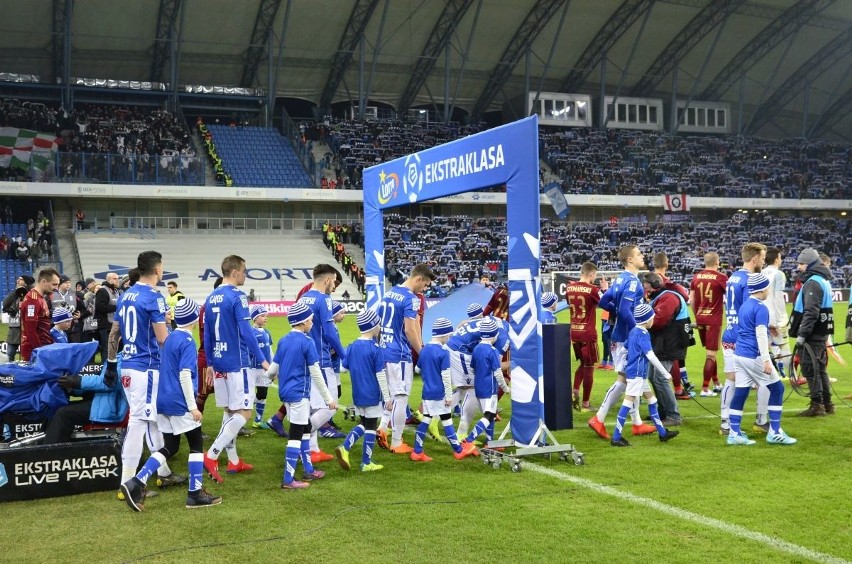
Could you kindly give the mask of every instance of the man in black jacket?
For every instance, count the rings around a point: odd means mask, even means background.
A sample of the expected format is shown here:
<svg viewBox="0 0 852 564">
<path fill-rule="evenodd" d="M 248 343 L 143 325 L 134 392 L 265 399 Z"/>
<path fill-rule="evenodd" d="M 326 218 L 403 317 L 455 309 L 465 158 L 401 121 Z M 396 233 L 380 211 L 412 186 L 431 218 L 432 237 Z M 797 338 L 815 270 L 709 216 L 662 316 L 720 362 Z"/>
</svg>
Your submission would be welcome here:
<svg viewBox="0 0 852 564">
<path fill-rule="evenodd" d="M 116 272 L 109 272 L 106 276 L 105 282 L 95 295 L 95 316 L 99 333 L 100 351 L 102 361 L 106 360 L 109 333 L 113 322 L 116 309 L 116 304 L 118 297 L 118 290 L 119 278 Z"/>
<path fill-rule="evenodd" d="M 822 264 L 819 254 L 815 249 L 807 248 L 799 254 L 797 260 L 802 286 L 794 304 L 790 325 L 790 335 L 796 338 L 796 354 L 794 364 L 800 361 L 803 373 L 808 382 L 811 402 L 809 407 L 798 415 L 802 417 L 813 417 L 834 414 L 836 408 L 831 400 L 831 387 L 826 368 L 827 364 L 827 341 L 834 331 L 832 292 L 830 282 L 832 275 L 828 268 Z M 806 343 L 814 354 L 806 354 L 803 349 Z"/>
</svg>

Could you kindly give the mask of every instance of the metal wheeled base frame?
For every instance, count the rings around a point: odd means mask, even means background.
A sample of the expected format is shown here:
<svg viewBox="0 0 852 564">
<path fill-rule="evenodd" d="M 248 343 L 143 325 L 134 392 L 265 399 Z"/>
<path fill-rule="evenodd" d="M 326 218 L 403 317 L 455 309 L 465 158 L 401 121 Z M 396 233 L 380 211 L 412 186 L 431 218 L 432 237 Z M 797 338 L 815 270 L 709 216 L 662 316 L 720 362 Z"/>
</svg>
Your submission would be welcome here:
<svg viewBox="0 0 852 564">
<path fill-rule="evenodd" d="M 559 444 L 541 419 L 539 427 L 532 440 L 530 445 L 518 445 L 514 440 L 505 438 L 510 431 L 511 425 L 506 426 L 498 439 L 489 441 L 487 445 L 479 450 L 483 463 L 497 469 L 504 463 L 508 465 L 513 472 L 520 472 L 523 466 L 522 459 L 533 456 L 542 456 L 547 459 L 551 459 L 553 455 L 557 454 L 560 460 L 565 461 L 571 460 L 576 465 L 581 465 L 585 463 L 584 453 L 577 451 L 573 444 Z M 504 452 L 505 448 L 514 448 L 514 452 Z"/>
</svg>

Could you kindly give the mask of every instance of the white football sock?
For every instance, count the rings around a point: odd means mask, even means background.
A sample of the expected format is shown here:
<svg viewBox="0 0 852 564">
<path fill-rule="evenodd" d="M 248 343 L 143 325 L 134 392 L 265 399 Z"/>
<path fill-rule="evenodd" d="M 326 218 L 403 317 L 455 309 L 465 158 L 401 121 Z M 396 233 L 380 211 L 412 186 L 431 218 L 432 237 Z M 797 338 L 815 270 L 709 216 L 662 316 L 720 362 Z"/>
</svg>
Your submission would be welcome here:
<svg viewBox="0 0 852 564">
<path fill-rule="evenodd" d="M 626 384 L 617 379 L 608 389 L 596 415 L 599 421 L 603 422 L 612 406 L 620 401 L 626 389 Z"/>
<path fill-rule="evenodd" d="M 391 447 L 399 446 L 402 442 L 402 437 L 407 417 L 406 416 L 406 410 L 408 403 L 408 395 L 396 395 L 394 399 L 392 414 L 392 419 L 393 423 L 392 434 Z"/>
<path fill-rule="evenodd" d="M 136 475 L 143 448 L 143 442 L 148 426 L 148 422 L 131 417 L 129 420 L 123 444 L 121 457 L 122 461 L 122 471 L 121 484 L 132 478 Z"/>
</svg>

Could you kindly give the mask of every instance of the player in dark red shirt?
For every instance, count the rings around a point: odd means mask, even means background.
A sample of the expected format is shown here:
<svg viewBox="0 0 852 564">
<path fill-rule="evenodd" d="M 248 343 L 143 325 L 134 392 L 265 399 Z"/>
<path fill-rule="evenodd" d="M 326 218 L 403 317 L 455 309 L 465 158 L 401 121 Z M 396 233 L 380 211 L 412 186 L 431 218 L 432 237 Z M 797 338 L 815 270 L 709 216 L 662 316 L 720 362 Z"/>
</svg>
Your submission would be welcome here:
<svg viewBox="0 0 852 564">
<path fill-rule="evenodd" d="M 198 391 L 196 397 L 196 401 L 197 409 L 203 413 L 207 397 L 213 390 L 213 386 L 212 382 L 208 382 L 206 376 L 207 361 L 204 346 L 204 322 L 205 306 L 203 301 L 200 305 L 198 322 L 199 342 L 197 357 L 198 379 Z M 218 277 L 214 282 L 213 289 L 217 289 L 223 281 L 222 277 Z"/>
<path fill-rule="evenodd" d="M 60 279 L 59 273 L 51 268 L 40 270 L 35 286 L 25 296 L 20 304 L 21 320 L 21 341 L 20 350 L 22 361 L 30 361 L 33 350 L 45 345 L 52 344 L 53 340 L 50 331 L 52 324 L 50 304 L 47 298 L 58 288 Z"/>
<path fill-rule="evenodd" d="M 579 364 L 574 374 L 573 391 L 573 405 L 576 410 L 585 412 L 593 409 L 589 403 L 593 382 L 595 365 L 599 359 L 598 339 L 596 313 L 601 294 L 599 288 L 593 284 L 597 274 L 597 266 L 591 262 L 585 262 L 581 267 L 579 282 L 571 282 L 566 289 L 566 300 L 569 307 L 571 327 L 570 336 L 575 356 Z M 580 388 L 581 382 L 583 386 L 582 404 L 580 398 Z"/>
<path fill-rule="evenodd" d="M 690 289 L 689 303 L 695 315 L 697 329 L 702 344 L 706 351 L 701 396 L 710 397 L 715 396 L 720 389 L 717 371 L 717 355 L 720 343 L 725 291 L 728 277 L 719 271 L 719 255 L 714 252 L 709 252 L 704 255 L 705 269 L 695 274 Z M 715 388 L 710 391 L 709 384 L 712 379 Z"/>
</svg>

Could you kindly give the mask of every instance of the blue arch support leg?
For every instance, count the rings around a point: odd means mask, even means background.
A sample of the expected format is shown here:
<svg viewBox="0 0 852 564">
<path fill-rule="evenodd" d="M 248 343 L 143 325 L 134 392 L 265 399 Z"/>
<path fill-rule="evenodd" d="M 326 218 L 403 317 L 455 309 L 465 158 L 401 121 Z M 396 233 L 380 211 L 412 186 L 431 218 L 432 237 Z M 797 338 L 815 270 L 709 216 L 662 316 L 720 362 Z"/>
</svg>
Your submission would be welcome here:
<svg viewBox="0 0 852 564">
<path fill-rule="evenodd" d="M 512 398 L 511 433 L 516 445 L 530 446 L 541 434 L 543 423 L 542 346 L 540 315 L 540 216 L 538 130 L 537 115 L 368 168 L 364 172 L 364 232 L 365 236 L 367 304 L 371 309 L 377 307 L 383 295 L 385 266 L 384 257 L 383 210 L 494 186 L 506 185 L 507 194 L 508 255 L 509 271 Z"/>
</svg>

